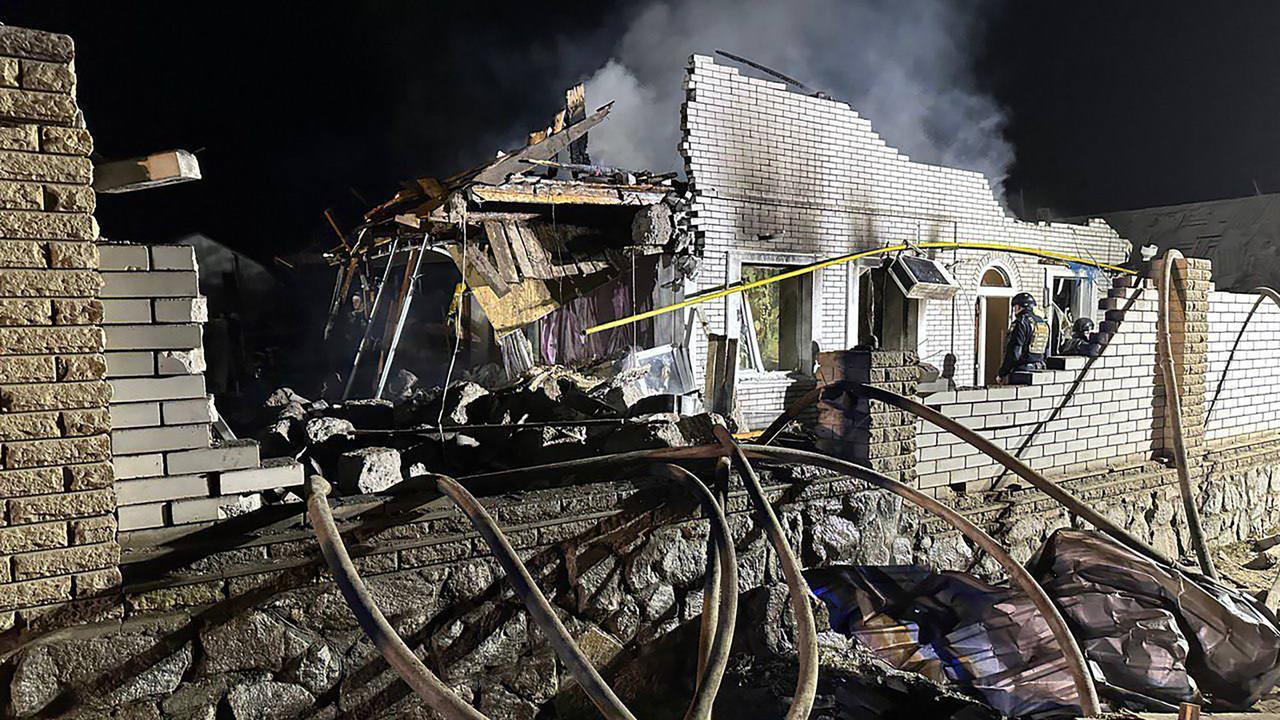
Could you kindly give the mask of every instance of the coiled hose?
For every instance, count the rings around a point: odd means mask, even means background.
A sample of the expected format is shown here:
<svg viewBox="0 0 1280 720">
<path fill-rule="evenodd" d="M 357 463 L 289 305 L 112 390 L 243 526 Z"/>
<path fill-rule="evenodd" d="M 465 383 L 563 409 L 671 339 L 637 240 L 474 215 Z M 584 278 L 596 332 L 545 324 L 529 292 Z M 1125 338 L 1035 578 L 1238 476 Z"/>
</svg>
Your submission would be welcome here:
<svg viewBox="0 0 1280 720">
<path fill-rule="evenodd" d="M 812 628 L 812 615 L 807 584 L 797 572 L 799 565 L 748 461 L 749 457 L 814 465 L 862 479 L 897 495 L 941 518 L 989 553 L 1032 600 L 1058 642 L 1077 689 L 1079 706 L 1086 717 L 1100 712 L 1095 689 L 1079 648 L 1059 613 L 1033 579 L 991 537 L 963 517 L 927 495 L 872 470 L 825 455 L 796 450 L 758 446 L 740 447 L 718 430 L 719 447 L 664 448 L 579 459 L 475 476 L 489 481 L 514 479 L 522 475 L 609 467 L 634 461 L 678 461 L 732 456 L 741 470 L 749 492 L 774 546 L 786 548 L 786 553 L 778 551 L 792 596 L 792 606 L 800 627 L 806 611 Z M 373 603 L 343 547 L 326 500 L 328 485 L 316 476 L 309 481 L 309 509 L 326 561 L 365 631 L 399 674 L 429 705 L 449 719 L 481 720 L 485 717 L 466 704 L 426 669 L 394 632 Z M 495 551 L 514 583 L 518 577 L 534 591 L 528 596 L 547 604 L 510 546 L 475 498 L 453 479 L 431 476 L 442 491 L 456 489 L 465 513 L 468 497 L 479 512 L 468 517 Z M 710 644 L 700 644 L 699 661 L 699 690 L 688 712 L 710 711 L 710 700 L 699 702 L 704 692 L 713 699 L 719 680 L 712 675 L 718 653 L 710 648 L 730 646 L 730 636 L 717 631 Z M 802 668 L 787 720 L 805 720 L 811 711 L 817 669 L 816 648 L 806 665 L 806 641 L 799 639 Z M 736 587 L 722 580 L 717 627 L 723 627 L 730 613 L 724 595 L 737 596 Z M 610 718 L 632 718 L 626 707 L 606 701 L 611 692 L 601 679 L 600 685 L 608 694 L 601 710 Z M 717 556 L 721 580 L 736 575 L 736 567 L 731 573 L 726 561 L 733 557 L 731 540 Z M 711 513 L 724 539 L 730 538 L 722 510 Z M 566 646 L 556 652 L 577 650 L 565 631 Z M 806 610 L 797 611 L 797 597 Z M 713 503 L 715 498 L 697 482 Z M 509 565 L 499 553 L 504 547 Z M 689 718 L 710 716 L 687 714 Z"/>
</svg>

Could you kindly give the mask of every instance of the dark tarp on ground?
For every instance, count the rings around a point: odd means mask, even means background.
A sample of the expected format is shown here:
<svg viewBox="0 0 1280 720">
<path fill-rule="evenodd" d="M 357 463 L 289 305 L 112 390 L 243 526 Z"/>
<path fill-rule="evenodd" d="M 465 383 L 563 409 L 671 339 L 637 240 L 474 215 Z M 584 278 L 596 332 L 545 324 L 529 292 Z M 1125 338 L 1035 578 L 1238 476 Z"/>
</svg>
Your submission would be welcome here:
<svg viewBox="0 0 1280 720">
<path fill-rule="evenodd" d="M 1088 659 L 1100 669 L 1107 683 L 1172 704 L 1184 701 L 1196 702 L 1200 693 L 1217 709 L 1242 709 L 1250 706 L 1275 684 L 1280 674 L 1280 631 L 1272 614 L 1246 594 L 1203 577 L 1160 566 L 1096 534 L 1066 529 L 1055 532 L 1030 564 L 1030 570 L 1067 618 Z"/>
<path fill-rule="evenodd" d="M 1017 717 L 1044 715 L 1079 716 L 1075 687 L 1057 643 L 1031 602 L 1019 593 L 1006 588 L 989 585 L 963 573 L 935 573 L 916 566 L 841 566 L 808 571 L 806 575 L 813 590 L 828 606 L 833 630 L 849 635 L 895 667 L 920 673 L 933 680 L 967 688 L 1003 715 Z"/>
<path fill-rule="evenodd" d="M 1280 676 L 1280 633 L 1273 615 L 1247 595 L 1201 577 L 1155 564 L 1094 533 L 1063 529 L 1053 534 L 1028 567 L 1066 618 L 1094 672 L 1101 696 L 1113 704 L 1134 708 L 1167 710 L 1184 701 L 1210 703 L 1215 709 L 1244 709 L 1270 690 Z M 967 689 L 1001 713 L 1017 717 L 1075 710 L 1075 690 L 1056 642 L 1028 599 L 1008 588 L 989 585 L 963 573 L 936 573 L 915 566 L 838 566 L 807 571 L 810 584 L 829 609 L 833 629 L 853 637 L 895 667 L 919 672 L 938 682 L 950 682 Z"/>
</svg>

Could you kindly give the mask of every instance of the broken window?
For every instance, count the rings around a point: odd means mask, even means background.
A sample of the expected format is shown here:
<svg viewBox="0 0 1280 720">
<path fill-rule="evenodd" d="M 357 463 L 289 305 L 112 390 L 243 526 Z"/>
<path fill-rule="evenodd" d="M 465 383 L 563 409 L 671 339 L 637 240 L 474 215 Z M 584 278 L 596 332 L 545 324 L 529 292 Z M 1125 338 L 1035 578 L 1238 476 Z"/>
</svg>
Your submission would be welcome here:
<svg viewBox="0 0 1280 720">
<path fill-rule="evenodd" d="M 808 274 L 760 286 L 744 292 L 741 307 L 741 336 L 739 358 L 739 367 L 760 371 L 804 371 L 809 353 L 804 338 L 808 336 L 804 331 L 810 321 L 809 304 L 806 300 L 806 283 L 810 281 Z M 778 275 L 788 270 L 786 266 L 743 264 L 741 268 L 741 280 L 746 283 Z"/>
<path fill-rule="evenodd" d="M 1059 270 L 1047 272 L 1050 295 L 1049 320 L 1051 327 L 1051 348 L 1059 348 L 1071 335 L 1073 322 L 1080 317 L 1092 318 L 1092 305 L 1093 289 L 1092 282 L 1087 274 L 1077 275 Z"/>
</svg>

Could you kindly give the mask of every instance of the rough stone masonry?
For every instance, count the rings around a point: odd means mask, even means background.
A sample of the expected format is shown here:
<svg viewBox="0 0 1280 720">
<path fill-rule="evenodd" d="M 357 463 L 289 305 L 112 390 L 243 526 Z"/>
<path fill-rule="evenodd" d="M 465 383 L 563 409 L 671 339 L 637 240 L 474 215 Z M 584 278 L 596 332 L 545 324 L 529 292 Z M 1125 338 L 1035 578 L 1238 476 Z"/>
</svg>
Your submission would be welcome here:
<svg viewBox="0 0 1280 720">
<path fill-rule="evenodd" d="M 75 100 L 74 44 L 69 36 L 0 26 L 0 469 L 0 497 L 4 497 L 0 534 L 0 626 L 29 621 L 49 606 L 102 594 L 120 583 L 107 405 L 111 394 L 105 376 L 97 251 L 90 155 L 93 144 Z"/>
</svg>

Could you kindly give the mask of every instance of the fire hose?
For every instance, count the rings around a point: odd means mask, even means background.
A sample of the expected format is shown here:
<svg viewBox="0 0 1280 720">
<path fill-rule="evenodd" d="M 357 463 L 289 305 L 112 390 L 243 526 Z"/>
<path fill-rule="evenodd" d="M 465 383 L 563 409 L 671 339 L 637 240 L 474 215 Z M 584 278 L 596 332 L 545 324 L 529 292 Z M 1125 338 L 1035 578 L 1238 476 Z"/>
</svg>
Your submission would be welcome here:
<svg viewBox="0 0 1280 720">
<path fill-rule="evenodd" d="M 496 523 L 476 498 L 452 478 L 436 474 L 437 488 L 450 499 L 468 518 L 502 566 L 517 595 L 523 600 L 531 618 L 548 638 L 555 652 L 607 720 L 635 720 L 635 716 L 627 709 L 579 648 Z"/>
<path fill-rule="evenodd" d="M 309 510 L 325 560 L 365 632 L 392 667 L 430 707 L 450 719 L 484 720 L 486 717 L 459 698 L 420 662 L 385 620 L 362 583 L 337 530 L 327 501 L 328 483 L 316 475 L 309 480 Z M 727 666 L 735 623 L 738 598 L 736 556 L 727 522 L 714 496 L 693 474 L 677 466 L 659 463 L 650 470 L 652 474 L 686 484 L 699 498 L 710 516 L 713 551 L 708 557 L 708 576 L 715 575 L 717 586 L 703 600 L 715 604 L 716 612 L 703 618 L 702 638 L 711 638 L 700 648 L 697 690 L 685 716 L 689 720 L 707 720 Z M 454 479 L 435 475 L 436 487 L 463 511 L 499 561 L 532 618 L 549 639 L 554 650 L 604 716 L 610 720 L 634 720 L 634 716 L 613 693 L 571 637 L 498 526 L 476 498 Z M 715 625 L 712 633 L 706 632 L 708 623 Z"/>
<path fill-rule="evenodd" d="M 788 449 L 760 446 L 740 448 L 742 460 L 753 457 L 760 459 L 811 464 L 861 479 L 897 495 L 938 516 L 989 553 L 1031 599 L 1059 644 L 1077 689 L 1079 707 L 1087 717 L 1100 712 L 1096 691 L 1078 646 L 1066 627 L 1065 622 L 1039 586 L 990 536 L 959 514 L 930 497 L 870 469 L 820 454 Z M 352 585 L 362 589 L 360 593 L 342 592 L 359 619 L 368 616 L 381 618 L 381 626 L 360 623 L 399 674 L 434 708 L 456 711 L 447 717 L 483 718 L 470 709 L 460 710 L 451 706 L 449 699 L 462 702 L 445 687 L 446 697 L 431 692 L 430 683 L 423 683 L 420 674 L 435 679 L 399 639 L 377 610 L 350 562 L 334 562 L 346 556 L 326 501 L 321 493 L 311 493 L 309 504 L 325 556 L 341 587 Z M 520 475 L 607 467 L 630 461 L 675 461 L 724 457 L 725 446 L 700 446 L 689 448 L 664 448 L 579 459 L 474 476 L 488 480 L 515 478 Z M 790 720 L 799 720 L 808 716 L 808 709 L 798 710 L 804 698 L 796 696 L 786 717 Z M 415 663 L 392 662 L 397 644 Z M 797 595 L 807 604 L 808 593 L 803 584 L 797 593 L 789 579 L 794 604 Z M 807 682 L 808 671 L 802 669 L 797 695 Z M 781 527 L 768 529 L 786 542 Z M 775 518 L 770 507 L 768 512 L 760 512 L 762 519 Z M 388 633 L 394 637 L 394 643 L 384 636 Z M 754 496 L 764 500 L 762 491 Z"/>
<path fill-rule="evenodd" d="M 1182 424 L 1182 403 L 1173 354 L 1170 325 L 1170 293 L 1174 260 L 1183 260 L 1183 256 L 1177 249 L 1170 249 L 1164 254 L 1162 283 L 1160 297 L 1160 312 L 1161 324 L 1160 341 L 1163 352 L 1158 354 L 1160 362 L 1166 400 L 1166 420 L 1171 425 L 1174 459 L 1191 543 L 1196 553 L 1201 570 L 1209 578 L 1216 579 L 1218 575 L 1204 536 L 1192 486 Z"/>
<path fill-rule="evenodd" d="M 812 465 L 861 479 L 898 496 L 941 518 L 980 547 L 1002 566 L 1011 579 L 1030 599 L 1059 645 L 1077 693 L 1077 702 L 1084 717 L 1093 717 L 1102 713 L 1095 685 L 1081 650 L 1060 612 L 1034 578 L 989 535 L 954 510 L 912 487 L 866 467 L 818 453 L 788 448 L 748 445 L 741 449 L 746 456 Z"/>
<path fill-rule="evenodd" d="M 905 411 L 958 437 L 1043 492 L 1070 512 L 1082 518 L 1123 545 L 1164 565 L 1173 566 L 1172 562 L 1156 549 L 1100 514 L 1070 492 L 1042 475 L 977 432 L 927 405 L 885 389 L 857 382 L 841 381 L 816 388 L 797 400 L 772 423 L 757 440 L 758 445 L 769 445 L 793 419 L 808 406 L 816 402 L 824 388 L 837 387 L 867 398 L 879 401 Z"/>
<path fill-rule="evenodd" d="M 753 469 L 740 446 L 735 442 L 726 428 L 717 424 L 713 430 L 715 436 L 738 470 L 748 494 L 778 558 L 788 587 L 790 602 L 797 629 L 798 678 L 791 706 L 786 716 L 787 720 L 802 720 L 810 715 L 816 692 L 819 665 L 816 626 L 811 601 L 812 595 L 799 563 Z"/>
<path fill-rule="evenodd" d="M 699 720 L 710 718 L 714 700 L 719 690 L 730 655 L 737 615 L 738 581 L 736 554 L 731 533 L 723 512 L 723 504 L 689 471 L 679 466 L 660 463 L 649 470 L 650 474 L 664 475 L 669 479 L 683 482 L 698 494 L 711 520 L 711 533 L 703 600 L 704 611 L 699 634 L 698 675 L 695 695 L 684 717 Z"/>
<path fill-rule="evenodd" d="M 713 629 L 719 621 L 719 605 L 723 598 L 720 592 L 721 582 L 720 564 L 708 563 L 704 581 L 702 610 L 703 618 L 700 628 L 697 676 L 700 682 L 712 654 L 712 648 L 715 639 Z M 716 461 L 714 473 L 714 482 L 716 499 L 722 511 L 727 504 L 727 492 L 730 476 L 730 468 L 727 458 L 721 458 Z M 714 538 L 709 538 L 707 552 L 711 553 L 716 551 Z M 736 586 L 736 562 L 733 568 Z M 732 590 L 735 586 L 726 583 L 726 587 Z M 731 628 L 735 623 L 728 623 Z M 734 610 L 736 616 L 736 600 Z"/>
<path fill-rule="evenodd" d="M 489 720 L 486 716 L 474 709 L 430 671 L 410 649 L 386 620 L 362 581 L 339 534 L 328 503 L 329 483 L 317 475 L 310 475 L 307 485 L 308 513 L 324 558 L 332 573 L 339 589 L 362 629 L 391 667 L 431 708 L 448 720 Z"/>
</svg>

